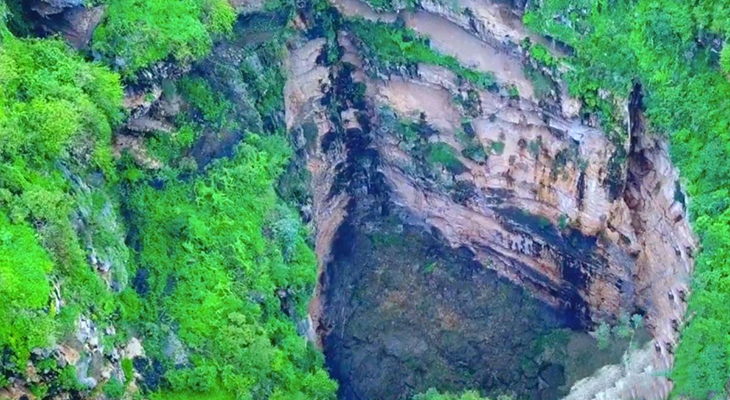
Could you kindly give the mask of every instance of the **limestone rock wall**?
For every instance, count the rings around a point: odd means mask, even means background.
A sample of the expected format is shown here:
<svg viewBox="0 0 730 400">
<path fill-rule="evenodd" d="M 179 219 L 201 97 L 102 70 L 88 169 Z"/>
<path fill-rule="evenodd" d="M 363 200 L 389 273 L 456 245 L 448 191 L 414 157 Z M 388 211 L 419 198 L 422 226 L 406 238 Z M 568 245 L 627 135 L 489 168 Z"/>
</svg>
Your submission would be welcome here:
<svg viewBox="0 0 730 400">
<path fill-rule="evenodd" d="M 583 398 L 606 398 L 606 393 L 662 399 L 668 394 L 672 383 L 652 372 L 670 370 L 686 305 L 696 240 L 687 221 L 685 201 L 664 139 L 644 129 L 639 105 L 627 102 L 625 115 L 630 132 L 621 140 L 613 140 L 590 120 L 579 120 L 575 101 L 564 94 L 554 102 L 536 101 L 530 81 L 514 69 L 522 65 L 518 42 L 528 36 L 514 10 L 490 3 L 469 4 L 470 16 L 440 5 L 424 3 L 425 12 L 399 14 L 407 25 L 432 38 L 432 45 L 478 69 L 494 72 L 499 83 L 519 85 L 519 100 L 495 91 L 478 91 L 478 106 L 466 109 L 463 101 L 474 89 L 459 81 L 449 70 L 420 64 L 416 76 L 379 76 L 368 73 L 367 61 L 359 58 L 356 41 L 342 31 L 339 36 L 344 60 L 355 66 L 354 76 L 366 85 L 373 126 L 379 126 L 378 109 L 392 109 L 402 120 L 423 120 L 437 132 L 427 140 L 446 143 L 455 150 L 464 169 L 456 175 L 445 170 L 439 179 L 415 173 L 420 159 L 403 147 L 400 139 L 376 128 L 375 145 L 381 160 L 380 169 L 391 191 L 391 201 L 413 213 L 426 229 L 436 229 L 452 248 L 468 247 L 484 266 L 523 286 L 548 303 L 574 311 L 584 329 L 604 320 L 610 321 L 623 312 L 643 312 L 653 339 L 651 346 L 638 354 L 644 373 L 641 379 L 604 380 Z M 335 199 L 324 195 L 334 175 L 330 174 L 343 159 L 319 152 L 319 146 L 310 154 L 310 170 L 313 174 L 315 221 L 317 228 L 317 250 L 323 267 L 337 225 L 343 221 L 345 198 Z M 287 121 L 300 121 L 315 108 L 321 112 L 321 91 L 314 88 L 326 80 L 314 54 L 302 58 L 297 52 L 310 52 L 318 46 L 310 43 L 295 52 L 294 60 L 308 59 L 308 68 L 291 67 L 293 103 L 287 105 Z M 470 129 L 489 156 L 481 162 L 462 155 L 465 148 L 458 136 L 466 129 Z M 368 19 L 393 20 L 396 14 L 378 14 L 353 0 L 337 0 L 336 5 L 345 15 L 363 13 Z M 458 35 L 467 35 L 492 51 L 492 59 L 469 61 Z M 470 187 L 469 196 L 455 198 L 452 188 L 457 185 Z M 329 131 L 322 118 L 317 125 L 318 138 Z M 467 27 L 454 37 L 443 33 Z M 309 95 L 299 95 L 297 89 L 307 87 Z M 628 375 L 636 368 L 619 368 Z"/>
</svg>

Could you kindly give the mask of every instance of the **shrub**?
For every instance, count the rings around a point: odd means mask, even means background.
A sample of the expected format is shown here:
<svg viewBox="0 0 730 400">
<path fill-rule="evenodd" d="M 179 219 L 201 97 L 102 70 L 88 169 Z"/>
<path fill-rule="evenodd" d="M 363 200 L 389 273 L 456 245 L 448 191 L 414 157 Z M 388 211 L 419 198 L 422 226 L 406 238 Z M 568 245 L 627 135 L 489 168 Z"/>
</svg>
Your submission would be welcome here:
<svg viewBox="0 0 730 400">
<path fill-rule="evenodd" d="M 455 150 L 447 144 L 442 142 L 435 143 L 429 144 L 426 154 L 426 160 L 432 164 L 440 164 L 450 172 L 454 174 L 462 174 L 466 169 L 459 159 Z"/>
<path fill-rule="evenodd" d="M 609 347 L 611 340 L 611 328 L 606 322 L 602 322 L 594 333 L 599 349 L 605 350 Z"/>
<path fill-rule="evenodd" d="M 61 334 L 74 325 L 72 319 L 76 317 L 74 302 L 77 297 L 101 289 L 99 280 L 88 267 L 69 219 L 74 202 L 70 198 L 68 182 L 58 167 L 62 160 L 68 165 L 69 153 L 83 148 L 92 163 L 89 168 L 100 168 L 113 177 L 110 143 L 111 129 L 121 118 L 120 111 L 122 92 L 118 76 L 98 65 L 86 62 L 71 52 L 63 42 L 53 39 L 19 39 L 5 33 L 0 48 L 0 189 L 0 276 L 0 319 L 7 322 L 0 328 L 0 344 L 10 350 L 20 367 L 27 360 L 30 349 L 48 344 L 55 333 L 53 320 L 56 310 L 49 306 L 50 285 L 47 276 L 51 273 L 64 275 L 64 290 L 83 289 L 66 298 L 68 305 L 62 309 Z M 43 228 L 39 235 L 31 229 L 27 221 L 42 222 L 37 225 Z M 101 311 L 107 303 L 97 296 L 96 301 Z M 59 268 L 54 270 L 54 261 Z"/>
<path fill-rule="evenodd" d="M 95 31 L 91 47 L 103 56 L 107 61 L 120 69 L 126 77 L 130 77 L 140 69 L 173 56 L 178 62 L 186 63 L 200 58 L 210 52 L 214 35 L 229 33 L 237 16 L 231 5 L 225 0 L 109 0 L 105 19 Z"/>
<path fill-rule="evenodd" d="M 460 394 L 446 393 L 440 393 L 432 388 L 424 393 L 418 394 L 413 396 L 412 400 L 489 400 L 489 398 L 483 397 L 476 391 L 466 391 Z M 497 398 L 497 400 L 510 400 L 513 399 L 509 396 L 502 395 Z"/>
<path fill-rule="evenodd" d="M 134 378 L 134 371 L 133 362 L 130 358 L 126 358 L 122 360 L 121 361 L 121 366 L 124 374 L 125 384 L 131 383 Z"/>
<path fill-rule="evenodd" d="M 140 262 L 147 267 L 149 289 L 145 297 L 145 313 L 140 316 L 140 327 L 159 324 L 162 315 L 169 319 L 189 356 L 190 367 L 171 369 L 166 376 L 176 394 L 182 398 L 188 393 L 198 393 L 199 399 L 214 395 L 263 398 L 293 397 L 317 399 L 332 398 L 336 386 L 322 370 L 320 357 L 297 334 L 293 318 L 302 318 L 316 275 L 315 256 L 306 243 L 305 232 L 298 221 L 279 201 L 274 190 L 274 183 L 290 153 L 282 138 L 251 136 L 241 145 L 232 159 L 216 161 L 205 173 L 188 181 L 169 180 L 161 191 L 142 181 L 135 185 L 130 200 L 135 224 L 140 230 Z M 146 348 L 164 348 L 167 334 L 146 337 Z M 283 313 L 279 289 L 287 292 L 295 315 L 289 316 Z M 160 330 L 173 328 L 164 323 Z"/>
<path fill-rule="evenodd" d="M 4 112 L 0 114 L 0 157 L 7 159 L 24 159 L 37 165 L 54 160 L 74 141 L 81 137 L 96 144 L 95 153 L 98 165 L 107 171 L 111 170 L 111 162 L 104 148 L 110 147 L 111 127 L 121 119 L 120 111 L 122 92 L 118 76 L 97 65 L 84 62 L 80 57 L 73 55 L 63 42 L 56 40 L 19 39 L 6 35 L 0 48 L 0 81 L 2 85 L 0 92 L 0 107 Z"/>
<path fill-rule="evenodd" d="M 39 243 L 34 231 L 25 223 L 12 223 L 4 213 L 0 212 L 0 282 L 0 320 L 4 321 L 0 326 L 0 347 L 11 351 L 16 366 L 23 370 L 32 348 L 47 346 L 53 327 L 52 313 L 45 309 L 48 304 L 51 290 L 47 275 L 52 271 L 53 265 L 49 256 Z"/>
<path fill-rule="evenodd" d="M 494 153 L 499 155 L 503 154 L 505 147 L 505 143 L 502 141 L 492 141 L 491 144 L 491 149 Z"/>
<path fill-rule="evenodd" d="M 116 377 L 112 377 L 109 381 L 107 381 L 103 388 L 104 393 L 108 400 L 118 400 L 122 398 L 125 392 L 124 386 Z"/>
</svg>

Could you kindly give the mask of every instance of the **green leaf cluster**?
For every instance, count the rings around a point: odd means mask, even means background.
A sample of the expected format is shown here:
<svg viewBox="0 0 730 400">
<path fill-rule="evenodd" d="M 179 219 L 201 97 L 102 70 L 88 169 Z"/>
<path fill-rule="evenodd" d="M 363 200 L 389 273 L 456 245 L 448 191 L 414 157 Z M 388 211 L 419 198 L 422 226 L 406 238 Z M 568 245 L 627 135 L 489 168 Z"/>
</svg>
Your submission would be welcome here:
<svg viewBox="0 0 730 400">
<path fill-rule="evenodd" d="M 435 143 L 429 143 L 426 150 L 426 161 L 432 164 L 440 164 L 450 172 L 454 174 L 460 174 L 466 171 L 466 168 L 458 158 L 456 150 L 445 142 L 437 142 Z"/>
<path fill-rule="evenodd" d="M 80 309 L 94 305 L 96 317 L 109 316 L 113 310 L 112 296 L 106 285 L 87 263 L 88 256 L 70 218 L 80 207 L 91 206 L 98 187 L 84 189 L 85 196 L 76 197 L 81 189 L 80 176 L 98 172 L 112 180 L 115 174 L 111 154 L 111 129 L 122 117 L 120 111 L 122 91 L 118 76 L 99 65 L 87 62 L 72 52 L 63 42 L 53 39 L 19 39 L 4 31 L 0 45 L 0 238 L 0 315 L 4 323 L 0 331 L 0 345 L 15 360 L 14 368 L 22 374 L 31 349 L 52 343 L 54 338 L 74 323 Z M 60 283 L 66 305 L 60 311 L 50 297 L 50 281 Z M 98 225 L 89 230 L 90 241 L 101 240 L 97 234 L 106 230 Z M 90 221 L 99 216 L 102 210 L 89 208 Z"/>
<path fill-rule="evenodd" d="M 279 200 L 273 187 L 290 154 L 286 143 L 276 136 L 266 137 L 250 134 L 231 159 L 218 161 L 203 174 L 187 182 L 172 179 L 165 182 L 162 190 L 140 181 L 131 192 L 130 205 L 134 212 L 134 223 L 139 229 L 140 267 L 147 277 L 142 295 L 144 310 L 137 324 L 144 330 L 149 351 L 170 362 L 163 352 L 172 333 L 178 337 L 189 352 L 189 365 L 184 368 L 170 368 L 166 376 L 173 393 L 197 393 L 202 397 L 224 392 L 235 398 L 296 398 L 321 399 L 332 398 L 336 385 L 322 368 L 321 355 L 296 332 L 295 323 L 306 316 L 305 309 L 316 275 L 316 259 L 306 240 L 307 232 Z"/>
<path fill-rule="evenodd" d="M 0 325 L 0 348 L 8 349 L 13 356 L 15 364 L 19 367 L 24 366 L 29 357 L 31 349 L 47 345 L 52 332 L 54 311 L 51 307 L 50 300 L 51 289 L 48 277 L 54 266 L 49 255 L 40 245 L 33 229 L 24 223 L 13 224 L 4 214 L 0 213 L 0 300 L 0 319 L 5 322 Z"/>
<path fill-rule="evenodd" d="M 39 165 L 55 160 L 78 138 L 92 140 L 99 146 L 94 148 L 93 155 L 98 167 L 111 171 L 110 142 L 112 125 L 121 120 L 120 109 L 122 94 L 118 76 L 98 65 L 89 63 L 72 54 L 63 42 L 56 40 L 18 39 L 9 34 L 4 36 L 0 53 L 0 133 L 0 156 L 5 160 L 23 160 Z"/>
<path fill-rule="evenodd" d="M 104 20 L 94 33 L 92 49 L 102 55 L 108 63 L 116 66 L 127 77 L 132 77 L 134 73 L 157 62 L 173 57 L 176 61 L 184 63 L 199 59 L 210 51 L 215 35 L 230 33 L 236 18 L 236 12 L 227 0 L 109 0 Z"/>
</svg>

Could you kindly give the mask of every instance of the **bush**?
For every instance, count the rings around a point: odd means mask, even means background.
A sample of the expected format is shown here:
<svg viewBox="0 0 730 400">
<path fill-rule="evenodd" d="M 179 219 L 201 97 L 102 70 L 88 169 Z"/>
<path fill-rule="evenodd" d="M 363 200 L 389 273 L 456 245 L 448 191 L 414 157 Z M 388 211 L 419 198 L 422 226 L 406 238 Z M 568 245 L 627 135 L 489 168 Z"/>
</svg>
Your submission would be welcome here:
<svg viewBox="0 0 730 400">
<path fill-rule="evenodd" d="M 74 141 L 82 137 L 97 145 L 95 155 L 99 166 L 106 170 L 111 170 L 111 160 L 106 149 L 110 144 L 112 126 L 121 120 L 120 112 L 122 92 L 118 76 L 97 65 L 84 62 L 80 57 L 73 55 L 63 42 L 56 40 L 19 39 L 6 35 L 0 48 L 0 80 L 4 88 L 0 93 L 0 107 L 4 112 L 0 114 L 0 156 L 6 160 L 24 159 L 37 165 L 55 160 Z"/>
<path fill-rule="evenodd" d="M 432 164 L 440 164 L 450 172 L 454 174 L 460 174 L 466 171 L 466 167 L 462 164 L 457 155 L 456 150 L 447 144 L 442 142 L 429 144 L 426 154 L 426 160 Z"/>
<path fill-rule="evenodd" d="M 172 56 L 183 64 L 200 58 L 210 52 L 214 35 L 229 33 L 237 16 L 231 5 L 225 0 L 109 0 L 105 19 L 95 31 L 91 47 L 103 56 L 109 63 L 119 68 L 126 77 L 130 77 L 140 69 Z"/>
<path fill-rule="evenodd" d="M 273 188 L 289 153 L 285 142 L 277 137 L 264 138 L 251 134 L 230 160 L 218 160 L 204 174 L 187 181 L 169 180 L 161 191 L 143 182 L 136 183 L 129 203 L 134 211 L 134 222 L 140 231 L 140 261 L 149 271 L 145 313 L 140 316 L 139 327 L 159 325 L 163 315 L 172 320 L 158 329 L 174 329 L 189 355 L 191 367 L 170 370 L 166 376 L 176 394 L 199 393 L 202 398 L 218 393 L 245 398 L 293 397 L 317 399 L 333 398 L 336 385 L 326 377 L 321 365 L 321 357 L 297 335 L 294 320 L 305 316 L 307 301 L 316 277 L 316 260 L 299 222 L 278 200 Z M 164 348 L 167 334 L 145 338 L 146 348 Z M 294 316 L 283 313 L 279 289 L 286 291 Z"/>
<path fill-rule="evenodd" d="M 34 231 L 24 223 L 15 224 L 10 222 L 7 216 L 0 212 L 0 282 L 0 320 L 4 321 L 0 326 L 0 347 L 9 350 L 13 354 L 14 364 L 22 371 L 32 349 L 36 347 L 43 347 L 48 344 L 53 327 L 52 313 L 45 309 L 48 304 L 51 290 L 47 275 L 52 271 L 53 265 L 49 256 L 39 243 Z"/>
<path fill-rule="evenodd" d="M 411 400 L 491 400 L 486 397 L 482 397 L 478 392 L 474 391 L 466 391 L 460 394 L 446 393 L 439 393 L 436 389 L 431 388 L 427 392 L 420 394 L 415 395 Z M 504 395 L 497 397 L 497 400 L 512 400 L 512 397 Z"/>
<path fill-rule="evenodd" d="M 124 386 L 116 377 L 112 377 L 109 381 L 107 381 L 103 388 L 104 393 L 108 400 L 118 400 L 122 398 L 125 392 Z"/>
<path fill-rule="evenodd" d="M 214 92 L 208 83 L 201 78 L 192 78 L 186 77 L 181 79 L 179 84 L 181 92 L 194 108 L 201 112 L 204 120 L 219 127 L 225 125 L 225 119 L 232 106 L 229 102 L 224 99 L 219 93 Z"/>
<path fill-rule="evenodd" d="M 110 177 L 114 176 L 110 149 L 112 128 L 122 117 L 120 112 L 122 92 L 118 76 L 98 65 L 86 62 L 72 53 L 63 42 L 53 39 L 18 39 L 5 32 L 0 49 L 0 205 L 0 279 L 0 319 L 6 322 L 0 329 L 0 344 L 11 352 L 22 371 L 30 350 L 50 343 L 55 333 L 53 320 L 57 310 L 49 305 L 50 287 L 48 275 L 63 276 L 66 305 L 61 311 L 59 333 L 65 333 L 73 324 L 73 319 L 78 315 L 77 300 L 83 297 L 87 303 L 95 302 L 99 313 L 109 312 L 105 288 L 98 277 L 88 266 L 69 218 L 75 204 L 66 176 L 84 160 L 71 160 L 70 152 L 82 152 L 90 164 L 78 168 L 101 169 Z M 28 221 L 41 228 L 38 233 L 34 232 Z"/>
</svg>

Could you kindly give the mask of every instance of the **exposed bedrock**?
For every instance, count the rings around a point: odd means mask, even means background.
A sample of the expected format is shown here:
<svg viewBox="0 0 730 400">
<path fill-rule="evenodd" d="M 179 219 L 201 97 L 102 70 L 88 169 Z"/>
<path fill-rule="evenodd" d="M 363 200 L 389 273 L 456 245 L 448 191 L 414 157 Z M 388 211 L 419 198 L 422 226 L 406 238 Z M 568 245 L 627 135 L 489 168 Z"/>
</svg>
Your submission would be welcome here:
<svg viewBox="0 0 730 400">
<path fill-rule="evenodd" d="M 695 241 L 687 220 L 685 201 L 664 139 L 645 130 L 641 109 L 641 90 L 638 86 L 626 104 L 627 135 L 613 140 L 592 122 L 576 118 L 575 101 L 557 93 L 551 101 L 536 103 L 530 81 L 523 77 L 516 54 L 473 35 L 494 54 L 471 66 L 494 72 L 499 84 L 522 85 L 519 99 L 496 91 L 479 91 L 459 81 L 449 70 L 422 64 L 409 76 L 370 74 L 369 60 L 360 60 L 357 40 L 340 31 L 341 62 L 324 66 L 325 40 L 310 41 L 291 51 L 286 96 L 287 128 L 301 138 L 312 178 L 312 211 L 322 278 L 310 310 L 313 340 L 324 346 L 332 374 L 341 382 L 344 398 L 402 398 L 431 384 L 447 389 L 474 387 L 489 392 L 510 391 L 535 398 L 666 398 L 672 383 L 659 374 L 670 369 L 686 307 Z M 615 355 L 595 356 L 593 362 L 574 363 L 582 350 L 591 355 L 592 338 L 579 334 L 603 321 L 613 322 L 622 313 L 642 313 L 652 340 L 622 363 Z M 423 35 L 431 29 L 462 29 L 435 15 L 406 17 L 406 23 L 418 28 L 410 18 L 418 18 Z M 424 151 L 443 144 L 454 150 L 452 165 L 430 165 Z M 396 15 L 376 14 L 359 3 L 348 3 L 338 9 L 389 21 Z M 403 122 L 419 128 L 421 144 L 408 143 L 397 131 Z M 571 332 L 565 342 L 534 347 L 557 332 Z M 433 45 L 463 61 L 460 51 L 432 41 Z M 522 31 L 519 26 L 492 26 L 489 32 Z M 546 349 L 564 356 L 561 364 L 548 357 Z M 481 149 L 483 157 L 468 156 L 475 146 Z M 499 41 L 516 39 L 511 32 Z M 604 364 L 614 364 L 588 376 Z"/>
</svg>

